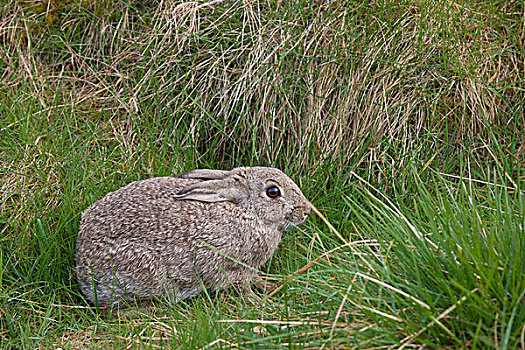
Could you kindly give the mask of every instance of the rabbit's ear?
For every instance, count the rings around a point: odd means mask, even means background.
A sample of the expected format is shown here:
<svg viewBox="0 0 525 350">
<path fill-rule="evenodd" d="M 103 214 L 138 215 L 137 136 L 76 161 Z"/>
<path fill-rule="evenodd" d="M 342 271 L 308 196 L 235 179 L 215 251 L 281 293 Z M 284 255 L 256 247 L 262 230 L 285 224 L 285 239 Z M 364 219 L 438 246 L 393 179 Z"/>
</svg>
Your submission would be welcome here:
<svg viewBox="0 0 525 350">
<path fill-rule="evenodd" d="M 211 180 L 223 179 L 230 174 L 230 171 L 217 170 L 209 169 L 195 169 L 178 176 L 178 178 L 188 179 Z"/>
<path fill-rule="evenodd" d="M 219 202 L 228 201 L 234 203 L 238 203 L 247 196 L 241 189 L 234 185 L 233 185 L 231 181 L 221 180 L 210 180 L 187 186 L 178 192 L 175 196 L 176 199 L 185 200 L 192 200 L 204 202 Z"/>
</svg>

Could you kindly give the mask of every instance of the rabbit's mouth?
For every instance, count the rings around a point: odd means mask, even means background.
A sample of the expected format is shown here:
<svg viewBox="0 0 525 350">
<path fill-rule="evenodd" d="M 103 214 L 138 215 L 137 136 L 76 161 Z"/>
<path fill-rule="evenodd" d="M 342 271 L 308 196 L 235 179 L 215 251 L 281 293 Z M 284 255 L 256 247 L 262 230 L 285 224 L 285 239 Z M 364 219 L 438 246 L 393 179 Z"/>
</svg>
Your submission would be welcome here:
<svg viewBox="0 0 525 350">
<path fill-rule="evenodd" d="M 299 211 L 297 210 L 293 212 L 285 219 L 284 229 L 293 226 L 297 226 L 305 222 L 310 212 L 309 210 L 305 211 Z"/>
<path fill-rule="evenodd" d="M 291 227 L 295 227 L 300 225 L 301 224 L 305 221 L 306 217 L 301 220 L 294 220 L 294 222 L 289 221 L 287 220 L 285 221 L 283 229 L 287 229 Z"/>
</svg>

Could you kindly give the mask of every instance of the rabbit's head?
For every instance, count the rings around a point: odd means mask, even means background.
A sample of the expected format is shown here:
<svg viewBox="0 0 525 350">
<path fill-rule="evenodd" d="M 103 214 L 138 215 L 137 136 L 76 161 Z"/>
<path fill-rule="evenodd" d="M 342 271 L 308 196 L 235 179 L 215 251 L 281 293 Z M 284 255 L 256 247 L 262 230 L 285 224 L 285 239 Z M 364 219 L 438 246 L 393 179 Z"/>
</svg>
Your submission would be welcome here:
<svg viewBox="0 0 525 350">
<path fill-rule="evenodd" d="M 226 201 L 237 205 L 247 213 L 255 216 L 263 223 L 267 225 L 276 225 L 280 230 L 290 225 L 297 225 L 303 222 L 310 212 L 310 205 L 299 188 L 288 176 L 278 169 L 265 167 L 242 167 L 227 171 L 200 169 L 191 171 L 179 176 L 178 178 L 199 180 L 181 189 L 176 197 L 181 200 L 193 200 L 205 202 L 219 202 Z"/>
</svg>

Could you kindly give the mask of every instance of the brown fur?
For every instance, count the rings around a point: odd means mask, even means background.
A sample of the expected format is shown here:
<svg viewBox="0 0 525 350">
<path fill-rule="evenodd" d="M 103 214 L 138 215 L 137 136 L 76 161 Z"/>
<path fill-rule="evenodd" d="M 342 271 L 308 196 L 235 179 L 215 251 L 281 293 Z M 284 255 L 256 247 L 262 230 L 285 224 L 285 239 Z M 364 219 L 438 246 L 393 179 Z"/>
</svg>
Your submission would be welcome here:
<svg viewBox="0 0 525 350">
<path fill-rule="evenodd" d="M 131 299 L 146 299 L 155 295 L 172 297 L 175 301 L 197 294 L 204 289 L 216 290 L 234 283 L 249 293 L 249 283 L 257 279 L 256 271 L 271 257 L 280 240 L 282 230 L 290 224 L 297 225 L 304 221 L 310 210 L 308 202 L 296 184 L 277 168 L 253 167 L 223 171 L 203 169 L 191 171 L 176 178 L 162 177 L 134 182 L 114 192 L 108 194 L 83 212 L 77 241 L 76 262 L 76 273 L 82 291 L 90 301 L 105 305 Z M 280 198 L 272 199 L 266 195 L 266 188 L 277 185 L 281 192 Z"/>
</svg>

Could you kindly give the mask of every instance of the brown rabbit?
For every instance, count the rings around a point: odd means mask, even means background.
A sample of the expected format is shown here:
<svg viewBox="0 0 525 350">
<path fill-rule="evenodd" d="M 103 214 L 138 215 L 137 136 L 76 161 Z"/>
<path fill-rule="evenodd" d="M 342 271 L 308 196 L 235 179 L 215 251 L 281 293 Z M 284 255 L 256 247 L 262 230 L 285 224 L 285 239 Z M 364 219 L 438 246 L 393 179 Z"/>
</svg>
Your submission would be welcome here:
<svg viewBox="0 0 525 350">
<path fill-rule="evenodd" d="M 310 205 L 296 184 L 279 169 L 265 167 L 244 167 L 226 171 L 202 169 L 191 171 L 177 177 L 160 177 L 131 183 L 116 191 L 108 194 L 83 212 L 77 241 L 76 260 L 76 274 L 82 291 L 90 301 L 104 305 L 117 303 L 122 300 L 141 299 L 166 295 L 177 301 L 197 294 L 204 289 L 214 290 L 226 287 L 230 284 L 238 285 L 247 293 L 251 293 L 250 284 L 258 279 L 256 272 L 271 256 L 276 249 L 284 227 L 301 224 L 310 212 Z"/>
</svg>

